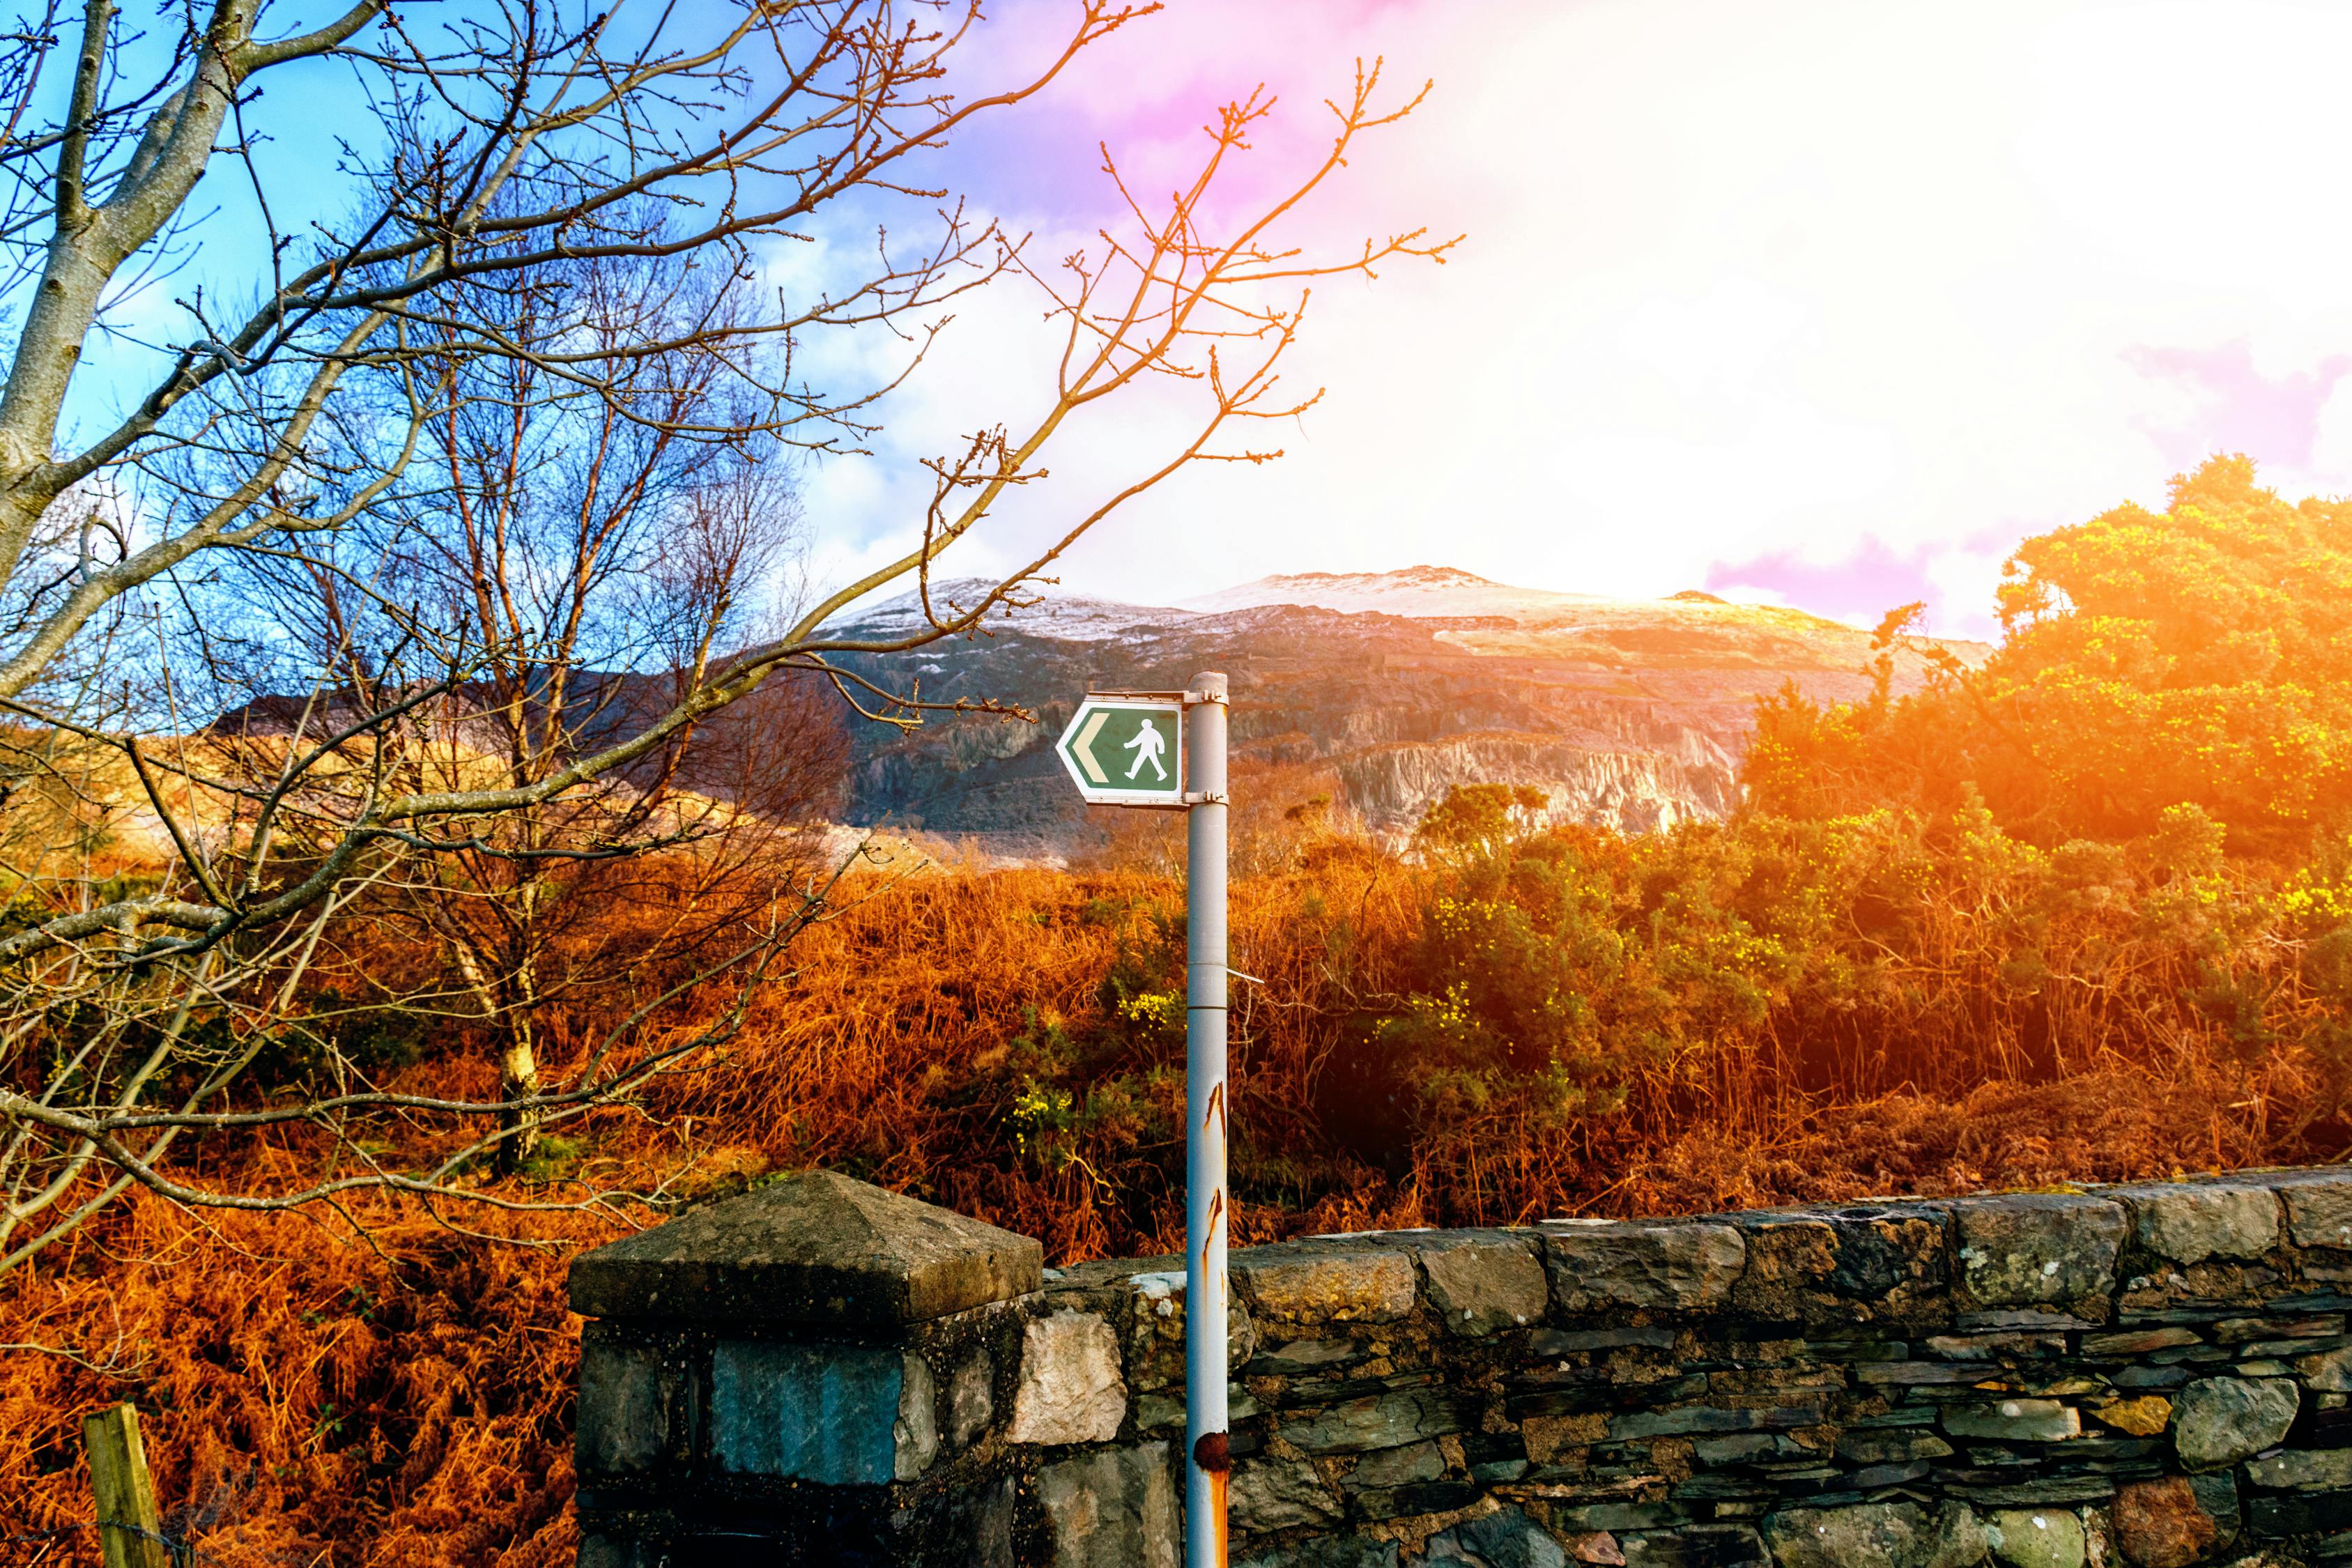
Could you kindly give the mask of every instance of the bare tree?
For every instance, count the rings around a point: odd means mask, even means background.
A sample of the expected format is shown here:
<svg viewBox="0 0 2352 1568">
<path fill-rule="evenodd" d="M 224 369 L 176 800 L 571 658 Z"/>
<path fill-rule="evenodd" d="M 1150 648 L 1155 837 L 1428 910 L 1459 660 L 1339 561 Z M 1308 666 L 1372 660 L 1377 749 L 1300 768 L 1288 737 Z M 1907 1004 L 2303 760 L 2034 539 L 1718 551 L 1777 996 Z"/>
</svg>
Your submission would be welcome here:
<svg viewBox="0 0 2352 1568">
<path fill-rule="evenodd" d="M 382 595 L 440 608 L 431 641 L 442 658 L 431 742 L 405 725 L 398 785 L 408 793 L 463 789 L 489 760 L 500 784 L 535 784 L 610 737 L 630 734 L 688 696 L 721 650 L 747 640 L 752 595 L 795 542 L 800 510 L 785 472 L 739 440 L 695 437 L 695 429 L 730 430 L 741 416 L 741 391 L 717 355 L 639 355 L 637 343 L 688 339 L 710 320 L 740 315 L 736 285 L 718 287 L 676 258 L 608 257 L 556 261 L 506 279 L 503 319 L 529 333 L 541 314 L 589 301 L 573 352 L 600 351 L 593 393 L 526 360 L 470 358 L 444 329 L 434 365 L 437 415 L 420 459 L 439 479 L 420 508 L 379 506 L 346 531 Z M 476 817 L 470 830 L 417 856 L 375 906 L 446 961 L 495 1044 L 506 1112 L 494 1163 L 509 1172 L 531 1152 L 542 1014 L 565 995 L 697 948 L 740 921 L 795 857 L 778 835 L 821 803 L 845 758 L 835 716 L 816 708 L 812 671 L 793 670 L 671 736 L 659 749 L 554 796 Z M 318 620 L 308 639 L 367 711 L 382 713 L 415 686 L 400 652 L 417 617 L 361 611 Z M 625 941 L 606 916 L 616 900 L 632 910 Z M 365 809 L 352 795 L 333 814 L 338 826 Z M 337 581 L 325 576 L 312 603 L 328 607 Z M 647 849 L 694 849 L 647 864 Z"/>
<path fill-rule="evenodd" d="M 872 719 L 913 725 L 931 704 L 835 666 L 833 655 L 904 653 L 1008 615 L 1083 533 L 1189 464 L 1278 457 L 1237 432 L 1311 405 L 1276 385 L 1315 279 L 1446 249 L 1417 230 L 1321 258 L 1283 241 L 1284 222 L 1343 166 L 1355 142 L 1417 104 L 1379 108 L 1377 67 L 1335 103 L 1329 145 L 1272 199 L 1235 216 L 1211 195 L 1273 108 L 1262 92 L 1219 111 L 1196 174 L 1155 207 L 1126 191 L 1126 218 L 1049 275 L 1013 237 L 919 184 L 922 158 L 975 118 L 1034 97 L 1094 44 L 1157 8 L 1076 0 L 1061 47 L 1027 77 L 950 89 L 951 60 L 983 21 L 968 0 L 772 0 L 632 14 L 528 0 L 453 12 L 430 30 L 369 0 L 318 29 L 271 38 L 253 0 L 131 31 L 110 0 L 88 0 L 79 20 L 29 12 L 0 44 L 6 298 L 20 327 L 0 394 L 0 699 L 18 718 L 13 752 L 75 827 L 20 863 L 0 958 L 0 1272 L 138 1184 L 187 1204 L 286 1207 L 369 1187 L 524 1204 L 456 1180 L 469 1163 L 709 1057 L 742 1008 L 684 1031 L 644 1026 L 687 989 L 725 973 L 748 985 L 828 902 L 826 879 L 773 877 L 758 906 L 700 920 L 694 963 L 545 1082 L 530 1030 L 548 1001 L 545 963 L 568 942 L 545 915 L 593 868 L 724 837 L 777 804 L 681 788 L 697 750 L 774 732 L 729 717 L 820 681 Z M 961 293 L 1005 279 L 1043 289 L 1064 339 L 1053 382 L 977 415 L 969 442 L 929 462 L 930 501 L 905 553 L 752 637 L 741 611 L 771 563 L 789 454 L 857 452 Z M 448 961 L 439 994 L 499 1036 L 501 1087 L 478 1096 L 408 1094 L 367 1081 L 308 997 L 358 921 L 409 929 Z M 930 594 L 933 563 L 981 528 L 1095 405 L 1158 376 L 1195 388 L 1200 416 L 1166 453 L 1103 494 L 1052 498 L 1061 521 L 1034 556 L 962 603 Z M 372 104 L 374 139 L 341 147 L 341 205 L 296 214 L 266 177 L 263 85 L 280 73 L 343 70 Z M 185 267 L 208 222 L 195 184 L 215 167 L 248 184 L 261 233 L 245 292 L 190 290 L 178 342 L 146 343 L 110 313 Z M 764 282 L 763 249 L 877 203 L 928 216 L 919 245 L 883 234 L 863 275 L 799 298 Z M 315 1177 L 266 1189 L 198 1179 L 165 1161 L 179 1139 L 314 1129 L 331 1155 Z M 873 384 L 821 388 L 801 371 L 813 337 L 882 329 L 905 345 L 898 365 Z M 83 844 L 130 793 L 167 868 L 110 882 Z M 924 624 L 889 640 L 845 640 L 828 628 L 843 607 L 902 580 L 922 590 Z M 326 1049 L 329 1082 L 263 1102 L 236 1097 L 255 1063 L 298 1034 Z M 205 727 L 184 710 L 193 691 L 277 690 L 268 722 Z M 424 1131 L 483 1124 L 404 1166 L 352 1130 L 372 1120 Z M 86 357 L 150 379 L 103 418 L 78 378 Z M 237 595 L 266 596 L 272 614 L 237 626 Z"/>
</svg>

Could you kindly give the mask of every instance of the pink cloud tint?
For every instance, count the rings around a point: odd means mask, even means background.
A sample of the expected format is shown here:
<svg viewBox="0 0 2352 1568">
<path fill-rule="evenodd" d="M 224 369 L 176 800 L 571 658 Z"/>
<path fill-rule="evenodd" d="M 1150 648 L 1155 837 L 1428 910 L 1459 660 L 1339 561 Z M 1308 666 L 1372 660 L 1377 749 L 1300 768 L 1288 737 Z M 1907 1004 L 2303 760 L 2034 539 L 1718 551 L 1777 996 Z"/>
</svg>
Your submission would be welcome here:
<svg viewBox="0 0 2352 1568">
<path fill-rule="evenodd" d="M 1956 542 L 1937 542 L 1901 550 L 1868 536 L 1850 556 L 1831 563 L 1809 559 L 1797 550 L 1769 552 L 1742 561 L 1717 563 L 1706 572 L 1706 589 L 1735 597 L 1743 590 L 1864 626 L 1873 626 L 1886 611 L 1916 601 L 1927 604 L 1926 627 L 1945 634 L 1983 637 L 1998 634 L 1990 593 L 1956 593 L 1955 576 L 1981 588 L 1989 570 L 2017 543 L 2020 533 L 1988 530 Z M 1968 569 L 1952 572 L 1956 559 Z"/>
<path fill-rule="evenodd" d="M 2190 392 L 2201 405 L 2190 421 L 2176 425 L 2146 424 L 2147 433 L 2169 462 L 2186 469 L 2214 452 L 2244 452 L 2264 464 L 2307 468 L 2318 437 L 2320 415 L 2337 384 L 2352 368 L 2352 355 L 2333 355 L 2320 360 L 2313 370 L 2266 377 L 2256 366 L 2249 345 L 2243 339 L 2209 349 L 2137 348 L 2126 352 L 2125 360 L 2148 376 L 2169 381 Z"/>
</svg>

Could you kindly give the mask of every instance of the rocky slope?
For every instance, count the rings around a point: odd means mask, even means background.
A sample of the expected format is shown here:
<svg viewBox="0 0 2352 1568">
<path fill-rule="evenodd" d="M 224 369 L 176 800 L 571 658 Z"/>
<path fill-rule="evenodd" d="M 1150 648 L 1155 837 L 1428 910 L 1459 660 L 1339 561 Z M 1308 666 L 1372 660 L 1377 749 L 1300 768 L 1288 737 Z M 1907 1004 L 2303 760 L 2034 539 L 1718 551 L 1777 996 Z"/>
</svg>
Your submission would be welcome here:
<svg viewBox="0 0 2352 1568">
<path fill-rule="evenodd" d="M 1868 634 L 1795 610 L 1731 605 L 1701 594 L 1636 602 L 1511 587 L 1446 568 L 1418 567 L 1391 574 L 1276 575 L 1177 606 L 1143 606 L 1056 595 L 979 636 L 905 659 L 858 666 L 881 679 L 919 675 L 925 698 L 1002 697 L 1036 709 L 1037 725 L 964 716 L 904 734 L 871 725 L 858 737 L 849 817 L 988 837 L 1005 849 L 1053 853 L 1088 837 L 1087 816 L 1053 756 L 1050 743 L 1087 689 L 1178 689 L 1195 670 L 1221 668 L 1231 676 L 1236 763 L 1314 764 L 1338 776 L 1350 805 L 1378 831 L 1400 835 L 1455 783 L 1530 784 L 1548 793 L 1551 816 L 1640 830 L 1729 812 L 1756 698 L 1790 682 L 1819 699 L 1853 699 L 1867 692 Z M 854 614 L 844 625 L 877 631 L 910 623 L 918 610 L 909 597 Z M 1902 655 L 1898 682 L 1916 685 L 1925 672 L 1917 654 Z M 1943 645 L 1972 665 L 1990 651 L 1981 643 Z"/>
</svg>

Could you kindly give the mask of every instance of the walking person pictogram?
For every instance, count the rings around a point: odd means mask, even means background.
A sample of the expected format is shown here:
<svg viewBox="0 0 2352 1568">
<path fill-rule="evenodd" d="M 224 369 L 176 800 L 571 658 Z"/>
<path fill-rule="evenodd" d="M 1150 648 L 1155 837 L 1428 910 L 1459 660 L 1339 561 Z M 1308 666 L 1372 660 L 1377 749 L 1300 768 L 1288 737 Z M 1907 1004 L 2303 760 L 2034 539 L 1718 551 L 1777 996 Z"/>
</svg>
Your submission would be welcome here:
<svg viewBox="0 0 2352 1568">
<path fill-rule="evenodd" d="M 1152 766 L 1159 779 L 1164 782 L 1169 776 L 1160 758 L 1166 748 L 1166 742 L 1151 720 L 1146 718 L 1134 737 L 1125 743 L 1124 749 L 1134 751 L 1138 753 L 1126 776 L 1129 779 L 1136 778 L 1141 767 L 1148 763 Z"/>
</svg>

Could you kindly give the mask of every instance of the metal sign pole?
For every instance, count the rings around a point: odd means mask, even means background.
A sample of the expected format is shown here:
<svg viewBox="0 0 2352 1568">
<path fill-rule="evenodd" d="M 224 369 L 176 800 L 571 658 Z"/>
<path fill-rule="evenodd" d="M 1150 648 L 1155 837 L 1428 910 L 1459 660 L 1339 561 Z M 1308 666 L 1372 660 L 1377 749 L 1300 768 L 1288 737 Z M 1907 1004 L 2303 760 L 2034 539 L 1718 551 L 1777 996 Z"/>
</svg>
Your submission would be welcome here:
<svg viewBox="0 0 2352 1568">
<path fill-rule="evenodd" d="M 1227 1132 L 1228 869 L 1227 677 L 1205 671 L 1184 691 L 1091 692 L 1077 705 L 1055 746 L 1057 757 L 1083 799 L 1095 805 L 1187 811 L 1187 1061 L 1186 1568 L 1224 1568 L 1227 1558 L 1227 1495 L 1231 1467 L 1228 1425 Z"/>
<path fill-rule="evenodd" d="M 1224 1568 L 1227 1558 L 1227 1489 L 1230 1473 L 1227 1397 L 1227 1027 L 1228 949 L 1227 915 L 1227 679 L 1222 672 L 1196 675 L 1186 696 L 1189 761 L 1187 785 L 1188 1111 L 1186 1354 L 1186 1568 Z"/>
</svg>

